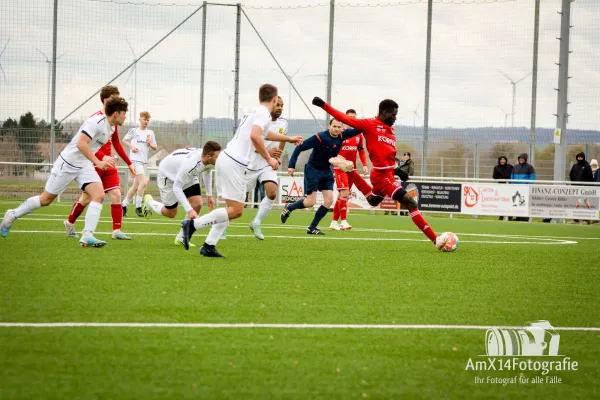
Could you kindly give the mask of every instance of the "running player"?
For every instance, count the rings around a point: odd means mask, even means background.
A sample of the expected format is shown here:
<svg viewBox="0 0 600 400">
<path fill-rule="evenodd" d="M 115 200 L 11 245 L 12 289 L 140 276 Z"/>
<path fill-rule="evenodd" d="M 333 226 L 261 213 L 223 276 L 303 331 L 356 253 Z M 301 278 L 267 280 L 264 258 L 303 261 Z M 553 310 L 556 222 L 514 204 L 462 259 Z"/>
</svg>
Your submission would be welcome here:
<svg viewBox="0 0 600 400">
<path fill-rule="evenodd" d="M 157 150 L 157 145 L 155 135 L 153 131 L 147 128 L 150 122 L 150 112 L 144 111 L 140 113 L 139 127 L 131 128 L 122 141 L 131 150 L 130 157 L 135 167 L 136 175 L 132 186 L 129 190 L 126 197 L 122 203 L 122 208 L 123 216 L 127 216 L 127 206 L 135 196 L 135 200 L 136 214 L 140 217 L 144 217 L 141 209 L 144 192 L 148 182 L 147 168 L 149 149 Z"/>
<path fill-rule="evenodd" d="M 248 110 L 243 117 L 233 138 L 217 160 L 215 167 L 218 195 L 226 200 L 226 208 L 220 208 L 191 221 L 183 221 L 182 226 L 184 234 L 183 243 L 185 248 L 189 250 L 189 241 L 195 230 L 211 226 L 207 239 L 199 252 L 205 257 L 223 257 L 216 249 L 216 245 L 229 224 L 229 221 L 241 217 L 243 212 L 247 185 L 246 176 L 247 169 L 254 152 L 258 152 L 273 170 L 277 170 L 279 166 L 279 161 L 268 153 L 263 138 L 277 141 L 302 142 L 302 137 L 289 137 L 268 131 L 271 121 L 270 114 L 274 110 L 278 97 L 278 92 L 276 86 L 265 84 L 259 88 L 259 105 Z"/>
<path fill-rule="evenodd" d="M 262 199 L 256 216 L 250 224 L 249 227 L 253 232 L 256 238 L 260 240 L 264 240 L 260 225 L 262 221 L 268 214 L 272 208 L 277 194 L 278 186 L 278 179 L 276 171 L 272 169 L 264 158 L 255 152 L 252 160 L 248 166 L 246 176 L 248 184 L 248 191 L 252 194 L 257 181 L 264 186 L 266 196 Z M 281 117 L 284 104 L 282 98 L 278 97 L 275 108 L 271 114 L 271 121 L 269 130 L 283 135 L 287 135 L 288 125 L 288 121 Z M 278 160 L 285 146 L 285 142 L 268 141 L 267 139 L 265 146 L 270 155 Z"/>
<path fill-rule="evenodd" d="M 111 201 L 111 215 L 113 223 L 113 228 L 112 239 L 121 240 L 131 240 L 121 231 L 122 219 L 120 181 L 118 172 L 115 167 L 110 167 L 105 170 L 95 169 L 101 180 L 104 190 L 108 195 Z M 135 169 L 120 142 L 118 134 L 118 126 L 115 126 L 115 130 L 109 141 L 97 151 L 95 155 L 100 161 L 106 156 L 112 157 L 112 147 L 114 147 L 117 153 L 129 167 L 131 176 L 135 178 Z M 85 208 L 90 203 L 91 199 L 88 193 L 84 191 L 78 200 L 76 200 L 67 219 L 63 222 L 68 237 L 75 238 L 79 238 L 76 233 L 74 224 Z M 100 92 L 100 98 L 104 108 L 108 99 L 113 95 L 118 96 L 121 94 L 116 86 L 107 85 L 102 88 Z M 103 110 L 95 112 L 92 116 L 104 115 Z"/>
<path fill-rule="evenodd" d="M 312 101 L 313 105 L 323 108 L 326 112 L 350 126 L 362 130 L 366 141 L 367 148 L 372 165 L 371 178 L 371 183 L 373 187 L 373 195 L 367 198 L 371 206 L 378 206 L 386 195 L 406 206 L 414 223 L 438 249 L 442 249 L 445 244 L 444 240 L 439 240 L 434 231 L 421 215 L 416 202 L 401 186 L 396 180 L 394 176 L 396 145 L 396 139 L 393 126 L 396 120 L 398 109 L 398 105 L 395 101 L 388 99 L 382 101 L 379 105 L 378 117 L 367 119 L 353 119 L 324 102 L 321 98 L 316 97 Z"/>
<path fill-rule="evenodd" d="M 84 123 L 68 145 L 63 150 L 55 161 L 49 178 L 41 195 L 28 198 L 16 209 L 7 211 L 0 226 L 0 235 L 6 238 L 16 219 L 26 215 L 44 206 L 50 205 L 58 195 L 65 191 L 71 182 L 76 181 L 80 188 L 88 193 L 91 199 L 85 218 L 85 226 L 79 244 L 84 247 L 103 247 L 107 243 L 92 237 L 100 218 L 102 206 L 105 195 L 101 180 L 95 170 L 94 166 L 101 170 L 116 166 L 113 157 L 105 156 L 101 161 L 94 155 L 100 148 L 109 141 L 117 125 L 122 125 L 125 121 L 128 104 L 122 97 L 113 96 L 106 102 L 105 109 L 106 115 L 97 115 L 90 118 Z"/>
<path fill-rule="evenodd" d="M 199 179 L 200 174 L 206 190 L 207 202 L 210 210 L 214 209 L 214 200 L 212 196 L 212 170 L 221 150 L 221 145 L 213 141 L 208 141 L 202 149 L 187 148 L 175 150 L 161 161 L 157 176 L 157 182 L 162 203 L 154 200 L 150 194 L 145 194 L 142 209 L 144 216 L 149 216 L 153 211 L 168 218 L 176 218 L 178 209 L 180 203 L 186 212 L 186 220 L 197 218 L 200 212 L 203 202 Z M 183 245 L 182 230 L 175 239 L 175 245 Z"/>
</svg>

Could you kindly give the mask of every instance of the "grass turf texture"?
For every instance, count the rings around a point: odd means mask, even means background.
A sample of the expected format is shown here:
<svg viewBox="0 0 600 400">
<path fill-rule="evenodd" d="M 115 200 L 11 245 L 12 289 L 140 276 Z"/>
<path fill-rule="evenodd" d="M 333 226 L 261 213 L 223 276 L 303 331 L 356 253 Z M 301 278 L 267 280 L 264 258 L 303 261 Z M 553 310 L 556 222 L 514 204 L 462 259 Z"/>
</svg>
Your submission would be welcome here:
<svg viewBox="0 0 600 400">
<path fill-rule="evenodd" d="M 278 212 L 273 211 L 264 223 L 265 242 L 256 240 L 246 226 L 256 210 L 247 209 L 243 218 L 228 228 L 228 239 L 217 246 L 228 259 L 205 259 L 194 248 L 187 252 L 172 244 L 180 222 L 154 216 L 149 222 L 137 217 L 124 219 L 124 231 L 133 236 L 133 241 L 112 241 L 105 233 L 97 236 L 110 242 L 104 249 L 85 249 L 62 234 L 62 222 L 71 205 L 64 203 L 43 209 L 17 221 L 8 239 L 0 240 L 0 322 L 174 322 L 245 323 L 522 325 L 529 320 L 547 319 L 555 326 L 600 326 L 598 274 L 600 226 L 571 226 L 426 217 L 436 232 L 453 231 L 462 239 L 458 251 L 450 254 L 439 253 L 414 226 L 409 218 L 350 214 L 349 219 L 356 229 L 346 232 L 326 231 L 327 237 L 309 237 L 304 233 L 313 212 L 295 211 L 285 226 L 278 223 Z M 591 398 L 598 395 L 596 378 L 600 375 L 600 332 L 560 331 L 560 353 L 580 363 L 578 371 L 549 373 L 563 379 L 561 384 L 475 384 L 474 377 L 518 377 L 515 371 L 464 371 L 468 359 L 485 353 L 484 330 L 392 330 L 310 329 L 56 328 L 0 328 L 0 398 L 419 398 L 517 398 L 528 396 L 551 398 Z M 111 232 L 109 206 L 105 206 L 98 232 Z M 200 246 L 207 231 L 198 231 L 191 241 Z M 1 203 L 1 213 L 17 204 Z M 539 372 L 525 372 L 524 377 L 542 376 Z M 43 233 L 20 233 L 24 230 L 47 231 Z M 275 238 L 271 236 L 293 236 L 299 239 Z M 326 229 L 330 214 L 321 225 Z M 559 244 L 564 239 L 577 244 Z"/>
</svg>

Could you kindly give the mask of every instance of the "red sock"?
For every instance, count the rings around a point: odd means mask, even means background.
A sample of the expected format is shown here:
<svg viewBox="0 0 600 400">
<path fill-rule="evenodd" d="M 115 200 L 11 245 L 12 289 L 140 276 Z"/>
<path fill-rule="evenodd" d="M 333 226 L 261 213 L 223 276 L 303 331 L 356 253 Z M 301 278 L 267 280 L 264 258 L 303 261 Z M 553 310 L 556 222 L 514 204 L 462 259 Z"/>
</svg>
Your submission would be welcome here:
<svg viewBox="0 0 600 400">
<path fill-rule="evenodd" d="M 340 216 L 340 207 L 339 209 L 340 203 L 340 199 L 336 200 L 334 207 L 333 217 L 333 221 L 337 222 L 339 220 Z"/>
<path fill-rule="evenodd" d="M 431 227 L 427 223 L 423 217 L 418 209 L 416 209 L 412 211 L 411 210 L 410 215 L 414 224 L 434 243 L 437 237 L 437 236 Z"/>
<path fill-rule="evenodd" d="M 113 230 L 118 230 L 121 228 L 122 224 L 122 208 L 121 204 L 111 204 L 111 213 L 113 224 Z"/>
<path fill-rule="evenodd" d="M 347 214 L 347 199 L 341 198 L 338 200 L 339 202 L 340 217 L 342 221 L 346 220 Z"/>
<path fill-rule="evenodd" d="M 72 224 L 74 224 L 79 216 L 81 215 L 85 208 L 77 199 L 74 204 L 68 217 L 68 222 Z"/>
</svg>

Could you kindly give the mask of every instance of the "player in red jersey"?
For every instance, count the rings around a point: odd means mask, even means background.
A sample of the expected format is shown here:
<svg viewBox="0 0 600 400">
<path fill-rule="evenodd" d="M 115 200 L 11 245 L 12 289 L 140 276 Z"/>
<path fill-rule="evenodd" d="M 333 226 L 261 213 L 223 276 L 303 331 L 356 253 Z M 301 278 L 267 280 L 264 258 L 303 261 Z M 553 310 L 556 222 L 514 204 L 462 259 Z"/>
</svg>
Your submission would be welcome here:
<svg viewBox="0 0 600 400">
<path fill-rule="evenodd" d="M 111 214 L 113 221 L 113 229 L 112 238 L 119 240 L 131 240 L 121 231 L 122 219 L 120 181 L 117 169 L 114 167 L 103 170 L 95 169 L 101 179 L 105 193 L 108 193 L 111 200 Z M 111 146 L 113 146 L 120 157 L 125 161 L 129 168 L 131 176 L 135 177 L 135 170 L 129 158 L 123 148 L 119 139 L 117 126 L 111 137 L 111 140 L 101 147 L 95 155 L 100 160 L 105 160 L 112 159 L 112 151 Z M 74 224 L 85 208 L 90 203 L 91 197 L 84 191 L 78 200 L 75 201 L 67 220 L 64 221 L 64 226 L 68 237 L 77 238 Z M 118 87 L 109 85 L 103 87 L 100 92 L 100 97 L 103 106 L 110 97 L 120 95 Z M 103 109 L 91 115 L 103 115 Z"/>
<path fill-rule="evenodd" d="M 366 156 L 364 149 L 364 138 L 362 134 L 351 138 L 343 142 L 339 156 L 343 157 L 354 164 L 354 168 L 351 172 L 346 172 L 334 166 L 334 172 L 336 183 L 336 187 L 339 193 L 339 195 L 334 206 L 333 218 L 329 229 L 336 230 L 349 230 L 353 228 L 347 221 L 347 204 L 352 186 L 356 185 L 359 190 L 367 197 L 371 192 L 372 188 L 357 171 L 356 161 L 358 152 L 362 165 L 363 173 L 367 175 L 368 171 Z M 346 111 L 346 115 L 351 118 L 356 118 L 356 112 L 353 108 Z M 342 220 L 338 226 L 338 219 Z"/>
<path fill-rule="evenodd" d="M 348 125 L 363 131 L 370 159 L 372 164 L 371 179 L 373 195 L 366 198 L 371 206 L 378 206 L 386 195 L 406 206 L 414 223 L 433 243 L 440 251 L 445 244 L 436 234 L 420 213 L 415 200 L 401 186 L 396 180 L 394 175 L 396 148 L 396 139 L 393 126 L 396 120 L 398 111 L 398 105 L 395 101 L 388 99 L 382 101 L 379 105 L 378 117 L 367 119 L 354 119 L 335 109 L 320 98 L 316 96 L 311 103 L 322 108 L 330 115 Z"/>
</svg>

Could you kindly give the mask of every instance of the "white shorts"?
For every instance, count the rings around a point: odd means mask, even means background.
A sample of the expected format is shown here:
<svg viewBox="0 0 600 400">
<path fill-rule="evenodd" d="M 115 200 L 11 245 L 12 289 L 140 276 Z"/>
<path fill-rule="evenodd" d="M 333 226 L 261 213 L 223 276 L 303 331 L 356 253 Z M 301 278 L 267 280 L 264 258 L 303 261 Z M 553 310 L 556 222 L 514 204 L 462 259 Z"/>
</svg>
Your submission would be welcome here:
<svg viewBox="0 0 600 400">
<path fill-rule="evenodd" d="M 159 190 L 161 201 L 167 209 L 179 203 L 173 189 L 174 182 L 166 177 L 159 171 L 157 178 L 157 185 Z M 195 185 L 199 185 L 199 181 L 197 177 L 189 184 L 185 185 L 182 189 L 185 190 Z"/>
<path fill-rule="evenodd" d="M 266 182 L 273 182 L 278 186 L 278 181 L 277 172 L 273 170 L 271 166 L 268 166 L 256 171 L 251 170 L 247 170 L 246 175 L 247 186 L 247 190 L 250 190 L 256 186 L 257 181 L 263 184 Z"/>
<path fill-rule="evenodd" d="M 136 175 L 146 175 L 147 165 L 148 164 L 136 161 L 132 161 L 132 163 L 135 169 L 136 173 Z"/>
<path fill-rule="evenodd" d="M 215 166 L 215 177 L 218 196 L 228 200 L 244 203 L 246 196 L 246 166 L 236 161 L 223 151 L 217 159 Z"/>
<path fill-rule="evenodd" d="M 45 191 L 55 195 L 63 193 L 72 182 L 76 181 L 81 190 L 85 184 L 102 181 L 95 170 L 94 166 L 89 162 L 81 167 L 78 167 L 70 164 L 65 161 L 59 156 L 52 168 L 50 176 L 45 185 Z"/>
</svg>

